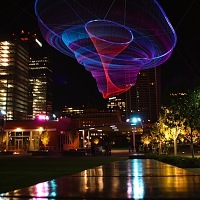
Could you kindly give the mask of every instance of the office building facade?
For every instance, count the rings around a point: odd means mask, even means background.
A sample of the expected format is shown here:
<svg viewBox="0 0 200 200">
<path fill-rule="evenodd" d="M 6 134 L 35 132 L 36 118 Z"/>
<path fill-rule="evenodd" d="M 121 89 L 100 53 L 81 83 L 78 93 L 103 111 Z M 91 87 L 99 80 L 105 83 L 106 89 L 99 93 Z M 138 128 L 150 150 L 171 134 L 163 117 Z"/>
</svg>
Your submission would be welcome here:
<svg viewBox="0 0 200 200">
<path fill-rule="evenodd" d="M 29 100 L 30 104 L 29 111 L 29 116 L 34 119 L 37 115 L 44 114 L 49 116 L 52 115 L 52 91 L 51 93 L 52 87 L 51 88 L 52 80 L 52 72 L 50 68 L 50 62 L 48 58 L 49 57 L 43 56 L 45 57 L 35 58 L 30 58 L 30 64 L 29 62 L 30 70 L 30 80 L 29 78 L 30 84 L 30 95 Z"/>
<path fill-rule="evenodd" d="M 28 119 L 33 119 L 38 115 L 43 114 L 48 116 L 52 115 L 52 78 L 51 61 L 49 58 L 48 51 L 43 45 L 41 41 L 37 36 L 36 34 L 31 34 L 30 32 L 26 32 L 22 30 L 20 35 L 20 39 L 25 43 L 28 45 L 30 54 L 29 67 L 30 68 L 29 75 L 29 100 L 28 115 Z"/>
<path fill-rule="evenodd" d="M 135 85 L 125 94 L 127 108 L 127 117 L 129 118 L 133 116 L 138 116 L 142 119 L 143 123 L 153 123 L 157 121 L 160 110 L 161 104 L 160 100 L 161 90 L 160 69 L 158 68 L 152 68 L 154 69 L 143 70 L 138 74 L 137 81 Z"/>
<path fill-rule="evenodd" d="M 7 120 L 26 120 L 28 112 L 28 102 L 29 80 L 29 52 L 27 47 L 22 41 L 15 39 L 8 38 L 6 39 L 2 38 L 0 42 L 0 110 L 5 111 Z"/>
<path fill-rule="evenodd" d="M 136 116 L 141 118 L 143 123 L 147 124 L 149 123 L 153 123 L 157 121 L 160 110 L 161 104 L 161 90 L 160 69 L 158 68 L 152 68 L 154 69 L 143 70 L 138 74 L 136 84 L 128 91 L 115 97 L 109 98 L 107 105 L 107 109 L 115 111 L 116 109 L 120 110 L 122 119 L 122 121 L 125 121 L 130 118 Z"/>
<path fill-rule="evenodd" d="M 0 110 L 6 113 L 6 120 L 21 120 L 34 119 L 36 115 L 43 114 L 48 115 L 52 115 L 52 80 L 51 61 L 50 61 L 46 51 L 42 46 L 42 43 L 38 40 L 36 35 L 28 33 L 26 34 L 22 31 L 18 36 L 14 34 L 4 36 L 3 34 L 0 38 Z"/>
</svg>

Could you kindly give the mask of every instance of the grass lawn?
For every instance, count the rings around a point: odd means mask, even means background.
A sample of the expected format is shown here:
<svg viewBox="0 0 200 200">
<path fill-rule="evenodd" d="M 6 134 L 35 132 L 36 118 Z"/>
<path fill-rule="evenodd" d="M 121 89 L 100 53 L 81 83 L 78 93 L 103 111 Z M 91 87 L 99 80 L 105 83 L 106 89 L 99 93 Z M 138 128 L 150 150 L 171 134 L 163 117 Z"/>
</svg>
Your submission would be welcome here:
<svg viewBox="0 0 200 200">
<path fill-rule="evenodd" d="M 200 174 L 200 168 L 183 168 L 194 173 L 199 174 Z"/>
<path fill-rule="evenodd" d="M 37 157 L 27 156 L 23 157 L 19 156 L 0 156 L 0 193 L 11 191 L 33 185 L 37 183 L 49 180 L 56 178 L 73 174 L 81 171 L 108 163 L 120 160 L 126 160 L 126 157 L 103 157 L 105 156 L 99 157 L 64 157 L 66 156 L 60 157 Z"/>
</svg>

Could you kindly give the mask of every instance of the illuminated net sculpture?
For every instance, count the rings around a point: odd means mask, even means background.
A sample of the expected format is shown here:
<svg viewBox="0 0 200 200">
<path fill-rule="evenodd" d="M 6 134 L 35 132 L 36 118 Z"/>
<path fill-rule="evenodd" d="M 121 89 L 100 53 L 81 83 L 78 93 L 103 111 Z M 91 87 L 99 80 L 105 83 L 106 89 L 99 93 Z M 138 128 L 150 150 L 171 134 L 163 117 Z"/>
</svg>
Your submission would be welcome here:
<svg viewBox="0 0 200 200">
<path fill-rule="evenodd" d="M 96 80 L 98 89 L 102 94 L 105 99 L 127 91 L 136 83 L 137 75 L 140 70 L 149 69 L 160 65 L 166 61 L 170 56 L 177 40 L 176 34 L 164 11 L 156 0 L 35 0 L 35 12 L 39 23 L 40 29 L 46 41 L 52 46 L 61 52 L 69 56 L 74 58 L 89 71 Z"/>
</svg>

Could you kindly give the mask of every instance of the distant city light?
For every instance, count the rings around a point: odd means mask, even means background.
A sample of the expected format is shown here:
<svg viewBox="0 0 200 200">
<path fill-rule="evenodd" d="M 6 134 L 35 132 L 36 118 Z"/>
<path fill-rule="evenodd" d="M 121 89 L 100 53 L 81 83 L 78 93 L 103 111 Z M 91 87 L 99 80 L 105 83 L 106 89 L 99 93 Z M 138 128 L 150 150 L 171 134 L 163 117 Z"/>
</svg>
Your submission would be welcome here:
<svg viewBox="0 0 200 200">
<path fill-rule="evenodd" d="M 109 100 L 116 99 L 116 97 L 112 97 L 110 98 L 109 99 Z"/>
<path fill-rule="evenodd" d="M 41 47 L 42 47 L 42 43 L 37 39 L 35 39 L 35 42 Z"/>
<path fill-rule="evenodd" d="M 39 115 L 36 117 L 40 120 L 49 120 L 49 116 L 45 115 Z"/>
<path fill-rule="evenodd" d="M 56 119 L 56 115 L 54 113 L 53 115 L 53 119 Z"/>
<path fill-rule="evenodd" d="M 134 117 L 134 119 L 133 117 L 131 121 L 134 123 L 140 122 L 142 120 L 139 118 Z"/>
<path fill-rule="evenodd" d="M 0 115 L 6 115 L 6 112 L 4 110 L 0 110 Z"/>
</svg>

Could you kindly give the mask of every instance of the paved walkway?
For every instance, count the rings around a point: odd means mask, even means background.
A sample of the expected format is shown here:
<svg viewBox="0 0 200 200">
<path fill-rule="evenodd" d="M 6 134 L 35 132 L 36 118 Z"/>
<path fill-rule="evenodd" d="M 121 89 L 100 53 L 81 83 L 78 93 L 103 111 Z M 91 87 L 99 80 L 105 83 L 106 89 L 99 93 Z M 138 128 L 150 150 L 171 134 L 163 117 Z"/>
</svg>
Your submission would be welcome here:
<svg viewBox="0 0 200 200">
<path fill-rule="evenodd" d="M 0 199 L 6 200 L 29 199 L 37 200 L 52 199 L 90 199 L 94 200 L 101 199 L 160 199 L 200 199 L 200 174 L 195 174 L 186 170 L 167 164 L 157 161 L 149 159 L 140 159 L 136 158 L 132 159 L 126 159 L 128 160 L 115 162 L 101 166 L 92 169 L 88 169 L 76 174 L 44 182 L 25 188 L 1 194 Z"/>
</svg>

